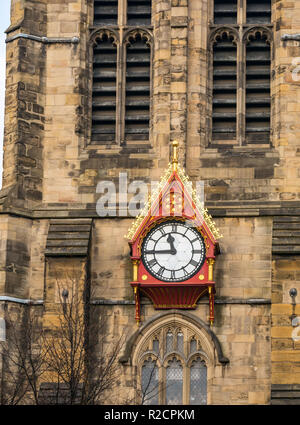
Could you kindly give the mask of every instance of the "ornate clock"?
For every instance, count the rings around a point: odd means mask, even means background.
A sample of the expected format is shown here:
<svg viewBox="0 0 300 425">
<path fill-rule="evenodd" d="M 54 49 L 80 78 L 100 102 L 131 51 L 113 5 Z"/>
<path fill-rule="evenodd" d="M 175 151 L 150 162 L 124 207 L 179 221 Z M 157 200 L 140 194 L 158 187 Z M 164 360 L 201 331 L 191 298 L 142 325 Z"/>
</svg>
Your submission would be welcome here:
<svg viewBox="0 0 300 425">
<path fill-rule="evenodd" d="M 139 324 L 141 319 L 140 304 L 140 293 L 147 296 L 153 303 L 155 309 L 195 309 L 199 298 L 205 294 L 209 294 L 209 320 L 212 325 L 214 318 L 214 303 L 215 283 L 213 277 L 213 269 L 215 258 L 219 251 L 217 239 L 220 235 L 207 211 L 202 208 L 183 171 L 178 165 L 177 154 L 177 143 L 173 142 L 174 153 L 173 160 L 160 184 L 158 191 L 154 194 L 148 207 L 135 221 L 127 236 L 130 240 L 131 256 L 133 267 L 133 278 L 131 285 L 134 289 L 136 309 L 136 319 Z"/>
<path fill-rule="evenodd" d="M 141 254 L 141 258 L 145 267 L 152 276 L 165 282 L 181 282 L 187 280 L 196 274 L 201 268 L 205 260 L 206 249 L 203 238 L 199 232 L 188 224 L 175 220 L 159 224 L 151 230 L 143 240 Z"/>
</svg>

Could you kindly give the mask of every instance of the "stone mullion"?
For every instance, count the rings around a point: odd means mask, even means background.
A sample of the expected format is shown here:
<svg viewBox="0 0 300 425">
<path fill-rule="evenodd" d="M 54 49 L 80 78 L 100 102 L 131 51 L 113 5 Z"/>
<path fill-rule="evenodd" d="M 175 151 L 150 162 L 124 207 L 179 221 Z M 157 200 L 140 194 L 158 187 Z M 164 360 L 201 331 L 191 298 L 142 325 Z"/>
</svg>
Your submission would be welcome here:
<svg viewBox="0 0 300 425">
<path fill-rule="evenodd" d="M 183 370 L 183 397 L 182 401 L 184 405 L 189 405 L 190 393 L 190 369 L 186 364 L 182 364 Z"/>
<path fill-rule="evenodd" d="M 123 40 L 123 30 L 121 30 L 120 37 L 122 37 L 120 41 L 120 51 L 121 59 L 118 64 L 119 82 L 118 91 L 119 89 L 119 98 L 120 122 L 119 128 L 120 134 L 120 140 L 121 144 L 125 143 L 125 116 L 126 112 L 125 108 L 126 98 L 126 76 L 127 66 L 126 68 L 127 52 L 126 45 Z"/>
<path fill-rule="evenodd" d="M 126 12 L 127 0 L 119 0 L 118 5 L 118 17 L 119 35 L 119 39 L 117 65 L 116 97 L 116 143 L 119 147 L 125 139 L 125 98 L 126 76 L 126 54 L 124 45 L 123 41 L 124 33 L 124 27 L 126 24 Z"/>
<path fill-rule="evenodd" d="M 245 55 L 245 51 L 242 40 L 242 27 L 240 27 L 240 38 L 237 44 L 237 108 L 236 112 L 237 118 L 237 141 L 238 145 L 242 145 L 245 138 L 245 74 L 246 70 Z"/>
<path fill-rule="evenodd" d="M 246 0 L 238 0 L 237 7 L 237 22 L 239 34 L 239 40 L 237 40 L 237 93 L 236 115 L 237 119 L 236 126 L 236 141 L 239 146 L 243 145 L 244 135 L 245 107 L 244 102 L 244 70 L 245 72 L 244 60 L 243 47 L 241 42 L 242 38 L 243 30 L 243 24 L 245 21 L 245 16 Z"/>
<path fill-rule="evenodd" d="M 120 28 L 119 33 L 120 40 L 117 46 L 117 56 L 116 79 L 116 137 L 115 142 L 118 147 L 122 139 L 122 89 L 123 85 L 122 76 L 123 72 L 122 71 L 122 59 L 123 55 L 122 48 L 122 44 L 121 37 L 122 31 Z"/>
<path fill-rule="evenodd" d="M 183 5 L 177 7 L 178 1 L 172 0 L 171 15 L 171 67 L 170 71 L 171 79 L 171 99 L 170 122 L 170 140 L 179 140 L 179 146 L 183 148 L 183 152 L 179 153 L 180 161 L 185 167 L 186 159 L 186 141 L 187 119 L 187 59 L 188 37 L 188 29 L 187 25 L 188 19 L 188 10 L 187 3 L 183 0 L 178 3 Z"/>
<path fill-rule="evenodd" d="M 246 21 L 246 1 L 248 0 L 238 0 L 237 7 L 238 5 L 237 14 L 237 23 L 239 26 L 243 25 Z"/>
</svg>

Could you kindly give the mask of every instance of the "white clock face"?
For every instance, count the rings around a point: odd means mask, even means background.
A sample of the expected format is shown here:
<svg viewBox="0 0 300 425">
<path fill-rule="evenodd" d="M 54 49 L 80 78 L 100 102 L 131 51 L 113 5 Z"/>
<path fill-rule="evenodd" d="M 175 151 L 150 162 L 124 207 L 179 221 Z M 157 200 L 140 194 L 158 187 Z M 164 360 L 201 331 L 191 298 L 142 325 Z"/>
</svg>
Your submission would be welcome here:
<svg viewBox="0 0 300 425">
<path fill-rule="evenodd" d="M 194 228 L 186 225 L 183 222 L 171 221 L 159 225 L 149 232 L 144 240 L 142 248 L 142 260 L 147 270 L 156 278 L 163 281 L 183 281 L 188 279 L 198 272 L 201 268 L 205 259 L 205 244 L 202 237 L 198 231 Z"/>
</svg>

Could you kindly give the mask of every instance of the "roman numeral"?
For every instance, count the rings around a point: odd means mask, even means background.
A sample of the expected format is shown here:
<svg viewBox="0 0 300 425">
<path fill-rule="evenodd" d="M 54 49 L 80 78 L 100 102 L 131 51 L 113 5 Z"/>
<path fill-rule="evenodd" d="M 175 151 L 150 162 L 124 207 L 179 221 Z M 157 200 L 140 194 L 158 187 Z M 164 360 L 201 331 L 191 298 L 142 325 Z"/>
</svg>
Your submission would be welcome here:
<svg viewBox="0 0 300 425">
<path fill-rule="evenodd" d="M 151 259 L 153 260 L 149 261 L 149 266 L 152 267 L 157 264 L 157 263 L 156 259 Z"/>
<path fill-rule="evenodd" d="M 194 266 L 194 267 L 198 266 L 198 262 L 196 262 L 196 261 L 192 259 L 190 262 L 190 264 Z"/>
<path fill-rule="evenodd" d="M 199 240 L 197 239 L 199 238 L 196 238 L 190 242 L 193 243 Z"/>
<path fill-rule="evenodd" d="M 202 250 L 193 250 L 193 254 L 202 254 Z"/>
<path fill-rule="evenodd" d="M 172 224 L 172 232 L 177 233 L 177 224 Z"/>
<path fill-rule="evenodd" d="M 164 228 L 160 228 L 159 230 L 163 236 L 165 233 L 165 232 Z"/>
<path fill-rule="evenodd" d="M 175 277 L 175 271 L 173 270 L 171 270 L 171 279 L 175 279 L 176 275 Z"/>
<path fill-rule="evenodd" d="M 163 276 L 163 274 L 165 270 L 164 266 L 163 268 L 162 266 L 157 273 L 159 276 Z"/>
<path fill-rule="evenodd" d="M 188 274 L 185 269 L 186 268 L 182 268 L 184 275 L 184 276 L 188 276 Z"/>
</svg>

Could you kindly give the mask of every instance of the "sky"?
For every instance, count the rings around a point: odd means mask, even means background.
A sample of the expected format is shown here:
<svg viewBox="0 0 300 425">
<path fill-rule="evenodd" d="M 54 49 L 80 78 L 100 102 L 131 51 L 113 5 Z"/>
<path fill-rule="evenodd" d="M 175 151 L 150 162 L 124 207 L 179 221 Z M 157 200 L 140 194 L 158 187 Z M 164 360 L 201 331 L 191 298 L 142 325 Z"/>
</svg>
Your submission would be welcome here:
<svg viewBox="0 0 300 425">
<path fill-rule="evenodd" d="M 10 25 L 10 0 L 0 0 L 0 187 L 2 187 L 2 169 L 3 147 L 3 137 L 4 115 L 4 108 L 5 86 L 5 73 L 6 57 L 5 59 L 6 51 L 5 41 L 6 35 L 4 32 Z"/>
</svg>

